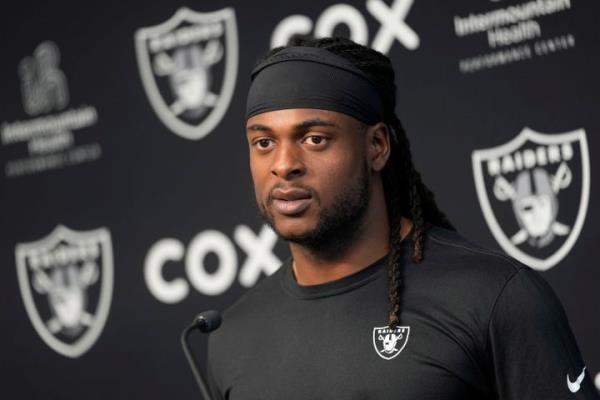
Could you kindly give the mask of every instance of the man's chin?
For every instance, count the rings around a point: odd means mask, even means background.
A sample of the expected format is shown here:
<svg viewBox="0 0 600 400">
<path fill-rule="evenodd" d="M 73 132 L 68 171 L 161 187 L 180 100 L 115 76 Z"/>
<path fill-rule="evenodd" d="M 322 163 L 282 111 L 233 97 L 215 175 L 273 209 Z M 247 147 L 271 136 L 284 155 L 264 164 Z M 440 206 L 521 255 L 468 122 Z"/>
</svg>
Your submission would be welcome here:
<svg viewBox="0 0 600 400">
<path fill-rule="evenodd" d="M 294 226 L 288 226 L 294 224 L 279 224 L 275 223 L 274 230 L 283 240 L 291 242 L 302 242 L 307 239 L 313 237 L 315 233 L 314 227 L 302 227 L 297 224 Z"/>
<path fill-rule="evenodd" d="M 281 215 L 276 213 L 266 213 L 263 208 L 262 216 L 264 220 L 275 232 L 281 239 L 288 242 L 300 244 L 311 243 L 317 234 L 318 221 L 316 221 L 309 215 L 305 214 L 293 217 Z"/>
</svg>

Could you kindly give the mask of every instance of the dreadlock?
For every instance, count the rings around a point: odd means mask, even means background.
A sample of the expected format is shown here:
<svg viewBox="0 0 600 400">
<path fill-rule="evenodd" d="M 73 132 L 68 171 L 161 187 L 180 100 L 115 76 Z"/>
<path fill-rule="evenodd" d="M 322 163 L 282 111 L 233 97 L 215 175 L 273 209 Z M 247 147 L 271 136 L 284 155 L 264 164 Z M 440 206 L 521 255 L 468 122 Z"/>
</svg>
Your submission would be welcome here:
<svg viewBox="0 0 600 400">
<path fill-rule="evenodd" d="M 424 259 L 424 248 L 425 222 L 455 230 L 452 225 L 436 204 L 433 193 L 425 186 L 418 171 L 415 169 L 407 136 L 395 112 L 396 102 L 396 90 L 394 69 L 389 58 L 376 51 L 345 38 L 326 38 L 318 39 L 299 36 L 294 36 L 286 46 L 300 46 L 322 48 L 348 60 L 365 73 L 376 87 L 384 105 L 384 121 L 390 129 L 392 134 L 390 158 L 382 171 L 382 177 L 390 231 L 390 241 L 391 251 L 388 260 L 389 296 L 388 323 L 390 327 L 398 326 L 401 306 L 401 295 L 403 284 L 401 262 L 402 255 L 401 238 L 401 220 L 403 216 L 411 219 L 413 223 L 412 236 L 413 246 L 411 256 L 412 262 L 419 263 Z M 271 50 L 259 63 L 285 48 L 279 47 Z"/>
</svg>

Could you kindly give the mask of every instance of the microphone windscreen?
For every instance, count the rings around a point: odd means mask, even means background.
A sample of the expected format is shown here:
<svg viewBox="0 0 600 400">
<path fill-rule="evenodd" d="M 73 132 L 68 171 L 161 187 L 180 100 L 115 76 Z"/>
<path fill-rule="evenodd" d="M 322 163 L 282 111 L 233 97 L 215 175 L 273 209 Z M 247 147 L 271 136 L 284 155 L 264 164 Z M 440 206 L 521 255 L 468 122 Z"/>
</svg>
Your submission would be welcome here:
<svg viewBox="0 0 600 400">
<path fill-rule="evenodd" d="M 197 315 L 194 322 L 203 333 L 209 333 L 215 330 L 220 326 L 222 321 L 222 317 L 219 311 L 213 310 L 209 310 L 201 313 Z"/>
</svg>

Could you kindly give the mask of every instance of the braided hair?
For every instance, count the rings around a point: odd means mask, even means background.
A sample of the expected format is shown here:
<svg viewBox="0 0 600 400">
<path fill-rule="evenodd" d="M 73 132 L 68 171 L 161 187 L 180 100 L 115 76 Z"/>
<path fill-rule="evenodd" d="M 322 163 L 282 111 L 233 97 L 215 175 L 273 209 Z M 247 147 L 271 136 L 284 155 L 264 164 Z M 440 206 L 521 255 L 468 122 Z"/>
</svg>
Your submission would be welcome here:
<svg viewBox="0 0 600 400">
<path fill-rule="evenodd" d="M 390 232 L 390 244 L 391 250 L 388 260 L 389 296 L 388 323 L 390 327 L 398 326 L 401 306 L 401 294 L 403 284 L 401 262 L 402 257 L 401 236 L 401 220 L 403 216 L 411 219 L 413 223 L 412 236 L 413 246 L 411 256 L 412 262 L 419 263 L 424 259 L 424 248 L 425 222 L 454 230 L 452 225 L 436 204 L 433 193 L 426 187 L 414 165 L 407 136 L 395 112 L 396 96 L 395 73 L 389 58 L 374 50 L 356 43 L 348 39 L 339 37 L 318 39 L 300 36 L 294 36 L 286 46 L 272 49 L 259 63 L 288 46 L 300 46 L 322 48 L 348 60 L 365 73 L 376 87 L 384 105 L 384 120 L 392 134 L 390 158 L 382 171 L 382 178 Z"/>
</svg>

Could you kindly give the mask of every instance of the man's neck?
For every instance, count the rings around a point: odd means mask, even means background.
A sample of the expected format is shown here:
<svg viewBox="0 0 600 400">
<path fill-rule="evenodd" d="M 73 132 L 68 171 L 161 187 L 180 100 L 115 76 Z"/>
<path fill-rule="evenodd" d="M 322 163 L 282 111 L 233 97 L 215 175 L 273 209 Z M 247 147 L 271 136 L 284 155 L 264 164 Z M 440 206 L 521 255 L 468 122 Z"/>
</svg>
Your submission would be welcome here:
<svg viewBox="0 0 600 400">
<path fill-rule="evenodd" d="M 388 223 L 382 224 L 367 223 L 356 238 L 353 245 L 349 246 L 344 250 L 333 256 L 329 255 L 325 257 L 312 251 L 308 248 L 295 244 L 290 245 L 293 261 L 293 271 L 297 282 L 301 285 L 312 285 L 321 284 L 336 280 L 360 271 L 390 252 L 389 233 Z M 412 221 L 402 218 L 400 236 L 404 239 L 412 227 Z M 367 216 L 366 220 L 374 221 Z"/>
</svg>

